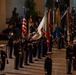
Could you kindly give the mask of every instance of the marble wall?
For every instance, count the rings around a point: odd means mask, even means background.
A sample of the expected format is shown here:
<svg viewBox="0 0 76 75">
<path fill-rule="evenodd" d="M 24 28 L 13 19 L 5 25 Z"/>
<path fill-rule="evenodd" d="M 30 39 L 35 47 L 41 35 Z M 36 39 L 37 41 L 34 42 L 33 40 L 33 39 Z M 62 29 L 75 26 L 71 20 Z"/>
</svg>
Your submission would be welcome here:
<svg viewBox="0 0 76 75">
<path fill-rule="evenodd" d="M 0 0 L 0 32 L 2 32 L 2 30 L 3 30 L 7 27 L 6 22 L 6 0 Z"/>
<path fill-rule="evenodd" d="M 0 0 L 0 31 L 1 33 L 3 29 L 4 30 L 6 28 L 7 28 L 6 22 L 6 18 L 10 18 L 11 17 L 13 8 L 16 7 L 17 9 L 17 11 L 21 17 L 23 13 L 23 10 L 24 0 Z M 44 0 L 39 0 L 41 1 L 37 0 L 34 0 L 36 4 L 36 10 L 42 12 L 40 13 L 44 14 Z M 70 11 L 73 6 L 76 8 L 76 0 L 70 0 Z"/>
<path fill-rule="evenodd" d="M 37 0 L 34 0 L 36 4 L 36 10 L 39 11 L 43 14 L 44 14 L 44 0 L 39 0 L 41 1 Z"/>
</svg>

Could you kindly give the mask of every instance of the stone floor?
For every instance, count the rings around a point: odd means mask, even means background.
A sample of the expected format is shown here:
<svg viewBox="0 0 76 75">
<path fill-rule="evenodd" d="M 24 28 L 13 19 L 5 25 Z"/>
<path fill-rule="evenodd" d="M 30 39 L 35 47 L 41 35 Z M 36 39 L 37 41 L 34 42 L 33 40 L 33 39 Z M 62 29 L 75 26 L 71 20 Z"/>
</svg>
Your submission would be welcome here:
<svg viewBox="0 0 76 75">
<path fill-rule="evenodd" d="M 45 75 L 44 72 L 44 62 L 45 58 L 41 58 L 43 59 L 39 59 L 39 61 L 34 61 L 34 63 L 29 65 L 30 66 L 24 66 L 24 68 L 20 68 L 19 70 L 15 70 L 14 67 L 14 59 L 9 59 L 9 64 L 6 64 L 6 66 L 4 72 L 6 75 Z M 65 53 L 65 49 L 62 49 L 58 50 L 57 48 L 53 48 L 53 57 L 52 55 L 53 64 L 52 75 L 67 75 L 67 66 L 65 56 L 66 56 Z M 71 75 L 76 75 L 76 71 L 71 70 L 73 71 L 72 72 L 73 74 Z"/>
</svg>

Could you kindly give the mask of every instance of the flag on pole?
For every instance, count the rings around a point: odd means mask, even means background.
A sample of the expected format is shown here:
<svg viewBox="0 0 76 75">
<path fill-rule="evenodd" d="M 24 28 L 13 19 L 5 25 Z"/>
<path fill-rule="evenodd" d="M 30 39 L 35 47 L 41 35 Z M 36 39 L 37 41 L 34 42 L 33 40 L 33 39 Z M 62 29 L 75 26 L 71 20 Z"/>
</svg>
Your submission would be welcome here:
<svg viewBox="0 0 76 75">
<path fill-rule="evenodd" d="M 27 26 L 25 16 L 25 10 L 23 14 L 22 26 L 22 39 L 24 39 L 27 32 Z"/>
<path fill-rule="evenodd" d="M 51 25 L 51 10 L 49 10 L 48 15 L 48 27 L 50 31 Z"/>
<path fill-rule="evenodd" d="M 56 29 L 56 40 L 58 41 L 60 37 L 60 28 L 58 26 Z"/>
<path fill-rule="evenodd" d="M 47 47 L 50 48 L 50 37 L 49 28 L 50 22 L 47 20 L 49 19 L 48 16 L 48 11 L 46 14 L 46 22 L 45 26 L 46 24 L 45 29 L 45 34 L 47 41 Z M 48 22 L 49 22 L 49 23 L 48 24 Z"/>
<path fill-rule="evenodd" d="M 37 31 L 31 38 L 31 40 L 37 40 L 41 38 L 42 34 L 42 30 L 44 29 L 45 25 L 45 14 L 44 16 L 37 29 Z"/>
<path fill-rule="evenodd" d="M 67 8 L 67 40 L 70 41 L 70 29 L 69 31 L 70 21 L 69 12 L 69 8 Z"/>
</svg>

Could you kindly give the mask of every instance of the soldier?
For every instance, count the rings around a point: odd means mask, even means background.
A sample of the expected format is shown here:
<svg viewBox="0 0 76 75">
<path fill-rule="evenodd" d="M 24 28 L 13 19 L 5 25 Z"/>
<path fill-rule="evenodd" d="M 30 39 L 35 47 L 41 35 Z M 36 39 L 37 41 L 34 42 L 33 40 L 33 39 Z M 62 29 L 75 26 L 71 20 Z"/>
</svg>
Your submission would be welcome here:
<svg viewBox="0 0 76 75">
<path fill-rule="evenodd" d="M 38 48 L 38 59 L 41 59 L 41 37 L 38 41 L 37 50 Z"/>
<path fill-rule="evenodd" d="M 5 46 L 4 45 L 0 45 L 0 71 L 3 71 L 5 69 L 5 65 L 6 63 L 5 64 L 7 56 L 4 48 Z M 1 74 L 4 75 L 6 74 Z"/>
<path fill-rule="evenodd" d="M 25 38 L 24 45 L 26 47 L 24 47 L 25 59 L 24 57 L 25 61 L 24 59 L 24 65 L 30 65 L 28 63 L 29 51 L 29 39 Z"/>
<path fill-rule="evenodd" d="M 33 56 L 35 59 L 33 60 L 38 61 L 37 56 L 37 41 L 34 41 L 33 44 Z"/>
<path fill-rule="evenodd" d="M 32 41 L 29 41 L 29 46 L 28 44 L 29 50 L 29 63 L 34 63 L 33 60 L 33 46 Z"/>
<path fill-rule="evenodd" d="M 45 60 L 44 65 L 45 75 L 52 75 L 52 52 L 48 52 L 47 55 L 47 56 Z"/>
<path fill-rule="evenodd" d="M 76 70 L 76 40 L 72 41 L 74 42 L 73 49 L 73 70 Z"/>
<path fill-rule="evenodd" d="M 20 58 L 19 64 L 20 69 L 21 68 L 25 68 L 23 66 L 24 54 L 24 41 L 21 40 L 20 43 L 20 53 L 19 60 Z"/>
<path fill-rule="evenodd" d="M 19 68 L 19 56 L 20 48 L 20 44 L 19 39 L 16 39 L 15 43 L 14 44 L 14 51 L 15 61 L 15 65 L 14 69 L 19 70 L 18 66 Z"/>
<path fill-rule="evenodd" d="M 41 43 L 42 49 L 41 47 L 42 51 L 42 57 L 46 57 L 45 56 L 47 52 L 47 48 L 46 41 L 47 41 L 45 36 L 43 34 L 42 38 L 42 42 Z"/>
<path fill-rule="evenodd" d="M 72 59 L 73 53 L 72 42 L 70 42 L 69 41 L 68 46 L 66 49 L 66 53 L 67 65 L 68 66 L 67 69 L 68 67 L 67 74 L 73 74 L 71 73 L 72 65 Z"/>
<path fill-rule="evenodd" d="M 13 47 L 13 38 L 14 40 L 13 36 L 13 32 L 11 31 L 10 30 L 8 37 L 8 41 L 9 53 L 9 58 L 14 58 L 12 57 Z"/>
</svg>

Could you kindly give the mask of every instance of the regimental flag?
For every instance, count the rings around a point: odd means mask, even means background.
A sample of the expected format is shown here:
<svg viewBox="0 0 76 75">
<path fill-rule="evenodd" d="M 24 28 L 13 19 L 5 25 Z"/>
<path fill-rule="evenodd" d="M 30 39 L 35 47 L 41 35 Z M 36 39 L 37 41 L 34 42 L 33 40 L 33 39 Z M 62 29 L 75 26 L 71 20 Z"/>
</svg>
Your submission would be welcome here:
<svg viewBox="0 0 76 75">
<path fill-rule="evenodd" d="M 63 19 L 66 14 L 67 14 L 68 10 L 66 10 L 61 18 L 61 21 Z"/>
<path fill-rule="evenodd" d="M 41 38 L 42 36 L 42 31 L 44 30 L 45 24 L 45 14 L 44 16 L 37 29 L 37 31 L 31 38 L 31 40 L 37 40 Z"/>
<path fill-rule="evenodd" d="M 50 20 L 49 21 L 50 17 L 50 14 L 49 16 L 50 12 L 47 12 L 46 15 L 46 22 L 45 26 L 46 24 L 45 29 L 45 34 L 47 41 L 47 47 L 50 48 L 50 32 L 49 32 Z"/>
<path fill-rule="evenodd" d="M 70 41 L 70 29 L 69 31 L 70 21 L 69 10 L 69 8 L 67 8 L 67 40 Z"/>
<path fill-rule="evenodd" d="M 67 14 L 67 26 L 70 26 L 70 18 L 69 13 L 69 9 L 68 7 L 66 12 Z"/>
<path fill-rule="evenodd" d="M 27 32 L 27 25 L 25 17 L 25 10 L 23 14 L 22 26 L 22 39 L 24 39 Z"/>
<path fill-rule="evenodd" d="M 58 41 L 60 37 L 60 27 L 57 27 L 56 30 L 56 40 Z"/>
<path fill-rule="evenodd" d="M 48 15 L 48 27 L 50 31 L 51 25 L 51 10 L 49 10 Z"/>
</svg>

